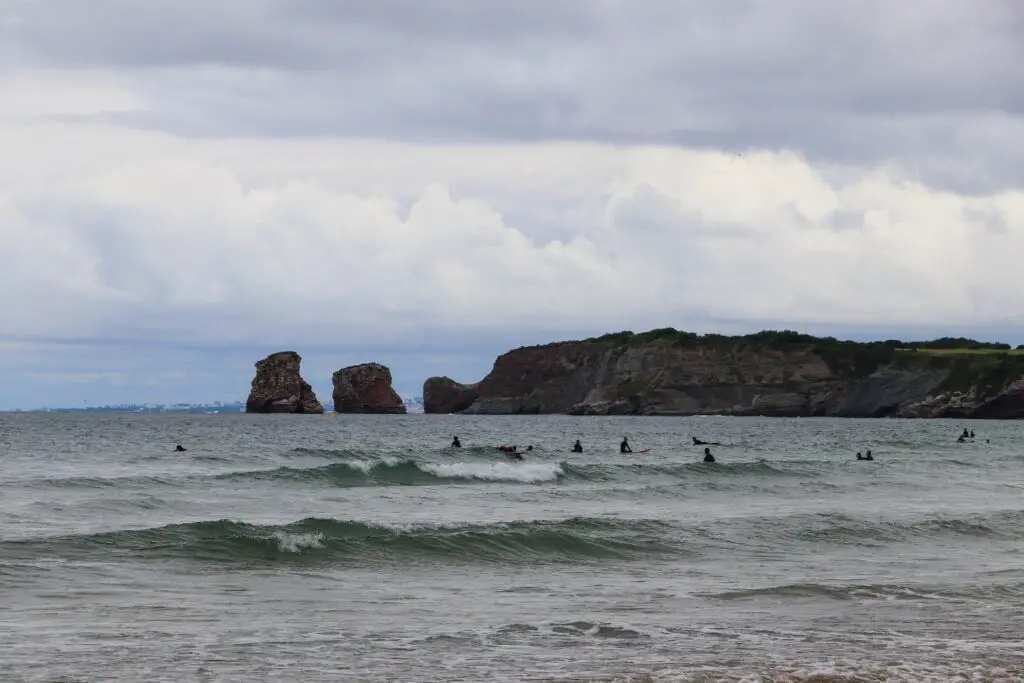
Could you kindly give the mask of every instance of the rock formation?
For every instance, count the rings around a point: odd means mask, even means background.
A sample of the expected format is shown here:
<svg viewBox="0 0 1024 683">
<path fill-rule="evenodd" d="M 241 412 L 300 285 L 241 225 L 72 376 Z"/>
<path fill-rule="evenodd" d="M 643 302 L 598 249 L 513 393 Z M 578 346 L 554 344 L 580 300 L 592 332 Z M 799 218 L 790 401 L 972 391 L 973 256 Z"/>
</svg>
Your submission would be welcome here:
<svg viewBox="0 0 1024 683">
<path fill-rule="evenodd" d="M 406 407 L 392 387 L 392 378 L 389 368 L 377 363 L 368 363 L 347 367 L 336 371 L 333 376 L 333 399 L 336 413 L 404 414 L 407 412 Z"/>
<path fill-rule="evenodd" d="M 246 413 L 287 413 L 320 414 L 324 413 L 324 409 L 309 384 L 304 381 L 300 374 L 301 357 L 295 351 L 283 351 L 272 354 L 255 364 L 256 372 L 246 404 Z"/>
<path fill-rule="evenodd" d="M 460 385 L 447 378 L 430 378 L 424 385 L 425 412 L 463 412 L 471 414 L 681 415 L 708 414 L 778 416 L 1024 418 L 1024 356 L 1007 350 L 959 351 L 952 349 L 905 348 L 898 342 L 857 343 L 786 332 L 766 332 L 741 337 L 703 336 L 667 329 L 640 334 L 622 333 L 591 339 L 520 348 L 499 356 L 489 374 L 476 385 Z"/>
<path fill-rule="evenodd" d="M 479 396 L 478 384 L 461 384 L 447 377 L 431 377 L 424 383 L 423 390 L 424 412 L 444 414 L 461 412 L 469 408 Z"/>
</svg>

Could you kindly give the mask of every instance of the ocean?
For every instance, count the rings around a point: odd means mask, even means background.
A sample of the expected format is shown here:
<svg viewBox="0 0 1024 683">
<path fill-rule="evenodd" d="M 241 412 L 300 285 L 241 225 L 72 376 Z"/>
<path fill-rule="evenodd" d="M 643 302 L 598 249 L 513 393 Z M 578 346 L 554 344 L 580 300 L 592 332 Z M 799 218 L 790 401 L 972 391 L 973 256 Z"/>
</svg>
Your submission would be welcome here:
<svg viewBox="0 0 1024 683">
<path fill-rule="evenodd" d="M 0 414 L 0 680 L 7 682 L 500 681 L 815 681 L 1024 681 L 1024 544 L 1024 428 L 1011 422 L 724 418 L 198 415 Z M 535 445 L 522 461 L 509 460 L 494 445 Z M 714 442 L 715 464 L 704 464 L 691 436 Z M 648 454 L 619 455 L 621 437 Z M 973 442 L 955 442 L 965 425 L 977 434 Z M 871 449 L 874 462 L 856 462 L 854 453 Z M 586 452 L 569 452 L 578 437 Z M 456 434 L 464 448 L 446 448 Z"/>
</svg>

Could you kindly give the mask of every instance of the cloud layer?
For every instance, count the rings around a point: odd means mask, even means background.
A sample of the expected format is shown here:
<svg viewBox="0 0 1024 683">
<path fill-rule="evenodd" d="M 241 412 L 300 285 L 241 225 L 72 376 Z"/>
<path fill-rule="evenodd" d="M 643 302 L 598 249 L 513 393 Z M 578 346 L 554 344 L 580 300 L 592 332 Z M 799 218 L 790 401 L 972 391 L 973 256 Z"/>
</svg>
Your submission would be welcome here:
<svg viewBox="0 0 1024 683">
<path fill-rule="evenodd" d="M 92 2 L 10 0 L 0 8 L 0 276 L 5 302 L 0 329 L 16 381 L 101 381 L 67 360 L 82 345 L 127 344 L 153 361 L 135 375 L 157 377 L 158 348 L 244 348 L 246 354 L 220 364 L 246 383 L 255 355 L 285 346 L 317 348 L 312 363 L 376 348 L 415 375 L 442 355 L 465 372 L 479 372 L 508 345 L 566 335 L 671 325 L 699 330 L 786 326 L 814 329 L 996 329 L 1012 335 L 1024 326 L 1024 302 L 1015 285 L 1024 243 L 1024 89 L 1015 67 L 1024 59 L 1024 12 L 1014 2 L 679 2 L 298 3 Z M 210 385 L 209 370 L 185 394 Z"/>
</svg>

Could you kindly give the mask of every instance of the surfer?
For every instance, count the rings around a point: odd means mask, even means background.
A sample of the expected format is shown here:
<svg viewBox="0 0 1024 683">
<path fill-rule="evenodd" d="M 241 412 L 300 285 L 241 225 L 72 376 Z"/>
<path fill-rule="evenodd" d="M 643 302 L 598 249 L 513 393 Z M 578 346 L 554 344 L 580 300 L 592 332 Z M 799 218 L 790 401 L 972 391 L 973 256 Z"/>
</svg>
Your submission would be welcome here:
<svg viewBox="0 0 1024 683">
<path fill-rule="evenodd" d="M 693 445 L 698 446 L 705 445 L 703 446 L 716 445 L 722 445 L 717 442 L 707 442 L 700 439 L 696 437 L 691 437 L 693 441 Z"/>
<path fill-rule="evenodd" d="M 499 446 L 498 450 L 503 452 L 506 456 L 512 459 L 518 460 L 522 460 L 523 456 L 517 452 L 517 446 L 513 445 L 514 446 Z M 533 448 L 528 446 L 527 450 L 531 450 Z"/>
<path fill-rule="evenodd" d="M 856 458 L 858 461 L 863 460 L 864 460 L 864 458 L 861 452 L 857 452 L 856 454 Z"/>
<path fill-rule="evenodd" d="M 461 448 L 461 444 L 460 440 L 458 436 L 455 436 L 451 445 L 452 448 Z"/>
<path fill-rule="evenodd" d="M 865 455 L 864 460 L 869 461 L 873 461 L 873 458 L 871 450 L 867 450 Z"/>
<path fill-rule="evenodd" d="M 710 463 L 714 463 L 716 458 L 711 454 L 710 449 L 706 447 L 704 450 L 704 455 L 703 462 Z"/>
<path fill-rule="evenodd" d="M 962 439 L 966 439 L 970 437 L 971 435 L 968 429 L 964 428 L 960 438 Z"/>
<path fill-rule="evenodd" d="M 629 447 L 628 440 L 625 436 L 620 444 L 620 453 L 632 453 L 632 449 Z"/>
<path fill-rule="evenodd" d="M 572 452 L 577 453 L 581 453 L 583 452 L 583 448 L 579 439 L 577 439 L 574 444 L 572 448 Z"/>
<path fill-rule="evenodd" d="M 182 446 L 179 444 L 174 448 L 175 452 L 184 452 L 188 449 L 186 449 Z"/>
</svg>

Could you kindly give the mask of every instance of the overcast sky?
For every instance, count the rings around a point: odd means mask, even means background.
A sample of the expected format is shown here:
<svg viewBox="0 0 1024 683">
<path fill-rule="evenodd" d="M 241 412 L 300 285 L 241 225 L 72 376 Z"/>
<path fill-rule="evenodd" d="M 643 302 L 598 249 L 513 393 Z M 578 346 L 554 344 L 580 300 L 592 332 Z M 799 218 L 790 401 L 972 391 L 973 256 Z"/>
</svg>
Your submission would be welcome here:
<svg viewBox="0 0 1024 683">
<path fill-rule="evenodd" d="M 391 366 L 400 394 L 414 396 L 431 373 L 478 381 L 499 353 L 517 345 L 618 330 L 671 326 L 703 332 L 786 327 L 853 337 L 970 335 L 1024 342 L 1024 74 L 1024 4 L 1013 0 L 417 0 L 0 0 L 0 408 L 245 398 L 256 360 L 280 348 L 300 352 L 306 377 L 325 401 L 334 368 L 375 359 Z"/>
</svg>

